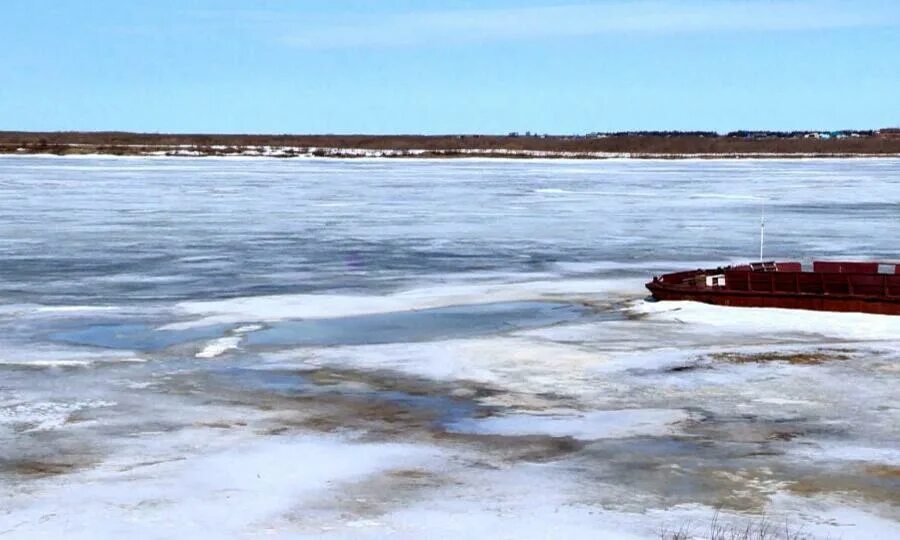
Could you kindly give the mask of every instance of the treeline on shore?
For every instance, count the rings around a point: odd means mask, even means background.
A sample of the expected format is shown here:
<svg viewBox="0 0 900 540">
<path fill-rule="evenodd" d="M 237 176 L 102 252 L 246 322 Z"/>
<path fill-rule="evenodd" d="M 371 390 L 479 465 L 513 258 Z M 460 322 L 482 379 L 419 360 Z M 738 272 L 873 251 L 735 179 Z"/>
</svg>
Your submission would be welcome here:
<svg viewBox="0 0 900 540">
<path fill-rule="evenodd" d="M 177 134 L 114 132 L 26 132 L 0 131 L 0 153 L 33 153 L 76 154 L 92 153 L 124 155 L 166 151 L 175 148 L 189 148 L 198 154 L 227 155 L 247 148 L 340 149 L 405 152 L 418 151 L 450 156 L 462 151 L 492 153 L 534 152 L 587 154 L 611 153 L 675 155 L 708 154 L 818 154 L 861 155 L 900 154 L 900 129 L 877 130 L 807 131 L 734 131 L 724 134 L 701 131 L 649 131 L 598 133 L 582 135 L 548 135 L 511 133 L 506 135 L 315 135 Z"/>
</svg>

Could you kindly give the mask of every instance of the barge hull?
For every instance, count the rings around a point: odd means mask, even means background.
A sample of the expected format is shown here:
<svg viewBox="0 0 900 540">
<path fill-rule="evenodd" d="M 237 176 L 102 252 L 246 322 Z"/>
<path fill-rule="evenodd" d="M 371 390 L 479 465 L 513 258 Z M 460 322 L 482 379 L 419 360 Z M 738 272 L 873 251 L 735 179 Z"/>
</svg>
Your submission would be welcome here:
<svg viewBox="0 0 900 540">
<path fill-rule="evenodd" d="M 854 312 L 888 315 L 900 315 L 900 263 L 814 261 L 812 271 L 803 271 L 800 263 L 772 261 L 724 268 L 691 270 L 657 276 L 646 286 L 657 300 L 694 301 L 723 306 L 777 308 L 819 311 Z"/>
<path fill-rule="evenodd" d="M 854 296 L 812 295 L 784 293 L 746 293 L 738 291 L 709 291 L 693 290 L 689 291 L 669 289 L 663 286 L 654 287 L 651 283 L 648 287 L 656 300 L 687 301 L 694 301 L 722 306 L 776 308 L 820 311 L 855 312 L 888 315 L 900 315 L 900 299 L 862 298 Z"/>
</svg>

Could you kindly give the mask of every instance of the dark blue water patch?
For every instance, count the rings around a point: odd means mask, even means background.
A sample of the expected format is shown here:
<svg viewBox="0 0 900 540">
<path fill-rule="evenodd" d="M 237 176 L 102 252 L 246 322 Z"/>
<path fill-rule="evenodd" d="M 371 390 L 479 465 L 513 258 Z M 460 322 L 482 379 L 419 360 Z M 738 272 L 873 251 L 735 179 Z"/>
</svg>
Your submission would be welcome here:
<svg viewBox="0 0 900 540">
<path fill-rule="evenodd" d="M 301 371 L 254 369 L 239 367 L 229 367 L 211 371 L 210 375 L 219 381 L 242 390 L 253 391 L 264 391 L 283 396 L 294 396 L 314 393 L 315 384 Z"/>
<path fill-rule="evenodd" d="M 229 327 L 221 325 L 192 328 L 181 330 L 159 330 L 147 324 L 130 323 L 132 324 L 106 324 L 96 325 L 55 333 L 50 336 L 52 340 L 73 344 L 113 349 L 132 350 L 146 352 L 161 350 L 176 345 L 184 344 L 194 341 L 221 337 Z"/>
<path fill-rule="evenodd" d="M 444 395 L 437 389 L 421 388 L 417 391 L 406 391 L 399 389 L 386 390 L 371 386 L 365 375 L 361 374 L 356 378 L 351 373 L 343 373 L 340 378 L 328 382 L 316 381 L 313 373 L 284 370 L 271 370 L 233 367 L 212 371 L 210 375 L 225 385 L 235 387 L 243 391 L 261 391 L 285 397 L 305 398 L 320 396 L 334 396 L 357 402 L 392 404 L 410 410 L 428 413 L 436 427 L 452 424 L 474 416 L 480 406 L 473 401 Z M 362 381 L 362 385 L 344 384 Z"/>
<path fill-rule="evenodd" d="M 398 404 L 410 409 L 429 412 L 434 418 L 433 425 L 444 427 L 474 417 L 480 406 L 473 402 L 440 395 L 428 395 L 412 394 L 400 391 L 377 392 L 377 398 L 394 404 Z"/>
<path fill-rule="evenodd" d="M 379 344 L 473 337 L 546 326 L 588 318 L 622 319 L 620 312 L 596 313 L 582 306 L 553 302 L 510 302 L 446 307 L 429 309 L 324 319 L 292 320 L 275 323 L 262 330 L 246 334 L 242 346 L 325 346 Z M 163 330 L 146 321 L 114 321 L 97 317 L 82 320 L 56 321 L 53 328 L 47 328 L 49 340 L 71 344 L 121 350 L 152 352 L 179 345 L 222 337 L 232 329 L 231 325 L 215 325 L 175 330 Z"/>
<path fill-rule="evenodd" d="M 572 321 L 591 315 L 590 311 L 583 307 L 570 304 L 545 302 L 511 302 L 458 306 L 336 318 L 287 321 L 274 324 L 264 330 L 248 334 L 244 345 L 252 346 L 285 346 L 290 345 L 313 346 L 379 344 L 405 342 L 416 342 L 487 335 L 510 331 L 534 328 Z M 616 312 L 599 315 L 619 319 L 622 315 Z"/>
</svg>

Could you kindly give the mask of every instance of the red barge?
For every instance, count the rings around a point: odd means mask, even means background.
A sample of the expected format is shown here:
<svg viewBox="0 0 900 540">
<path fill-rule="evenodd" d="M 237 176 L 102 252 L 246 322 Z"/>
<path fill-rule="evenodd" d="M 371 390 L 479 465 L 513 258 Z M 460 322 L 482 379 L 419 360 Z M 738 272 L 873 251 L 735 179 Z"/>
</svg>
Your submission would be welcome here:
<svg viewBox="0 0 900 540">
<path fill-rule="evenodd" d="M 813 263 L 811 271 L 804 271 L 800 262 L 766 262 L 712 269 L 701 269 L 667 274 L 656 277 L 646 285 L 656 300 L 686 300 L 726 306 L 778 308 L 900 315 L 900 264 L 871 262 L 848 262 L 818 261 Z"/>
</svg>

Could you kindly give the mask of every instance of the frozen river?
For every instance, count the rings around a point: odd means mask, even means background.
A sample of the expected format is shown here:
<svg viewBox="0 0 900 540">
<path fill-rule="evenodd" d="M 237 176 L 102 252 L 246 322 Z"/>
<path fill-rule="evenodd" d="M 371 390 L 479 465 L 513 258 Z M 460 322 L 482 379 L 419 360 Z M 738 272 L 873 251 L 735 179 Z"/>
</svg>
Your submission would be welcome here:
<svg viewBox="0 0 900 540">
<path fill-rule="evenodd" d="M 714 513 L 726 527 L 768 521 L 815 538 L 900 537 L 900 317 L 721 308 L 690 303 L 646 303 L 643 283 L 655 273 L 756 258 L 761 201 L 766 199 L 767 257 L 779 259 L 897 259 L 900 234 L 900 159 L 653 161 L 380 160 L 0 157 L 0 538 L 460 538 L 660 538 L 660 530 L 706 530 Z"/>
</svg>

